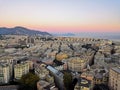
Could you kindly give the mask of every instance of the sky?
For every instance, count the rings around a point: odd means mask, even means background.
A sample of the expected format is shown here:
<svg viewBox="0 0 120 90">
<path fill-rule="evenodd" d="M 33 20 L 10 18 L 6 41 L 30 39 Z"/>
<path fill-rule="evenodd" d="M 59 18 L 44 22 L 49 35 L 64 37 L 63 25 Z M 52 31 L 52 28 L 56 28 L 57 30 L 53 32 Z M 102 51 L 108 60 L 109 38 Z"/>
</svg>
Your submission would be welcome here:
<svg viewBox="0 0 120 90">
<path fill-rule="evenodd" d="M 120 32 L 120 0 L 0 0 L 0 27 L 9 27 L 9 28 L 17 26 L 21 26 L 26 27 L 30 29 L 34 29 L 42 31 L 53 32 L 98 32 Z"/>
</svg>

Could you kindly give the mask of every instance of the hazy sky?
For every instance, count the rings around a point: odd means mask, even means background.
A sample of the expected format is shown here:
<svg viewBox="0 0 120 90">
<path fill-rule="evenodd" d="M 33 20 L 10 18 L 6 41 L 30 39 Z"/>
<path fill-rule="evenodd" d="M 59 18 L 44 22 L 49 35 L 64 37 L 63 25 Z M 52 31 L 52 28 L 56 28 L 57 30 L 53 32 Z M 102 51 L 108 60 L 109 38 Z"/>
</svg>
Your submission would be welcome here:
<svg viewBox="0 0 120 90">
<path fill-rule="evenodd" d="M 23 26 L 32 29 L 38 29 L 42 31 L 55 32 L 120 32 L 120 0 L 0 0 L 0 27 L 6 27 Z"/>
</svg>

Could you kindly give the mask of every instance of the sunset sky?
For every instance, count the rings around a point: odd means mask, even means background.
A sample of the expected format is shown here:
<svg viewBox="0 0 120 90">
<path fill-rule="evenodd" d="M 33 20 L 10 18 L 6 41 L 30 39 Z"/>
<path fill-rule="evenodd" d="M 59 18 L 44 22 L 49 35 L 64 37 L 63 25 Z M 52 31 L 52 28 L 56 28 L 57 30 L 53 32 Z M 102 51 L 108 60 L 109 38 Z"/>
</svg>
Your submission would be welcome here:
<svg viewBox="0 0 120 90">
<path fill-rule="evenodd" d="M 120 0 L 0 0 L 0 27 L 10 27 L 21 26 L 26 27 L 30 29 L 34 29 L 42 31 L 53 32 L 120 32 Z"/>
</svg>

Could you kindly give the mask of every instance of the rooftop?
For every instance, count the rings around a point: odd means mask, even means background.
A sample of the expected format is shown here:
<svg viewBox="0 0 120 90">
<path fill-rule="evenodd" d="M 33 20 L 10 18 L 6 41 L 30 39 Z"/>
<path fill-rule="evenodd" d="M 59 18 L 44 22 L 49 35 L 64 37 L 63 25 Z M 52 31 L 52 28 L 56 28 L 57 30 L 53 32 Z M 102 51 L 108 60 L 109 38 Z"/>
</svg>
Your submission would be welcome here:
<svg viewBox="0 0 120 90">
<path fill-rule="evenodd" d="M 51 66 L 47 66 L 47 69 L 51 71 L 53 73 L 60 77 L 64 76 L 63 75 L 63 73 L 62 73 L 56 69 Z"/>
<path fill-rule="evenodd" d="M 4 62 L 0 63 L 0 67 L 7 67 L 10 66 L 6 63 L 2 63 Z"/>
<path fill-rule="evenodd" d="M 120 67 L 115 67 L 111 69 L 118 73 L 120 74 Z"/>
<path fill-rule="evenodd" d="M 12 85 L 8 86 L 0 86 L 0 90 L 18 90 L 18 86 Z"/>
</svg>

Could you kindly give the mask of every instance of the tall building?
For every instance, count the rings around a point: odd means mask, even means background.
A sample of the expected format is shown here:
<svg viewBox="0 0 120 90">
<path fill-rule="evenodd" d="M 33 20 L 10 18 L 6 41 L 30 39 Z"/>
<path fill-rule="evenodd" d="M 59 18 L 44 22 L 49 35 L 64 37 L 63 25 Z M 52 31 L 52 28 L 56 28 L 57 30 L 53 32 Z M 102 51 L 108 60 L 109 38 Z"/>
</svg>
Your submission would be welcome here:
<svg viewBox="0 0 120 90">
<path fill-rule="evenodd" d="M 68 69 L 72 71 L 81 72 L 85 67 L 86 69 L 87 63 L 87 62 L 86 58 L 74 57 L 76 58 L 72 57 L 74 58 L 70 58 L 70 60 L 68 62 Z"/>
<path fill-rule="evenodd" d="M 29 71 L 29 63 L 27 62 L 21 62 L 23 63 L 17 64 L 14 66 L 14 78 L 16 79 L 20 79 L 22 76 L 23 75 L 27 74 Z"/>
<path fill-rule="evenodd" d="M 34 44 L 34 38 L 33 38 L 29 36 L 27 39 L 27 43 L 31 43 Z"/>
<path fill-rule="evenodd" d="M 120 90 L 120 67 L 114 67 L 116 68 L 111 68 L 109 74 L 109 85 L 111 89 L 112 90 Z"/>
<path fill-rule="evenodd" d="M 10 78 L 10 68 L 8 64 L 4 63 L 0 63 L 0 84 L 5 84 L 9 82 Z"/>
<path fill-rule="evenodd" d="M 59 71 L 51 66 L 47 65 L 49 66 L 46 67 L 54 77 L 54 82 L 55 80 L 56 85 L 59 89 L 60 90 L 64 90 L 63 77 L 63 73 Z"/>
</svg>

